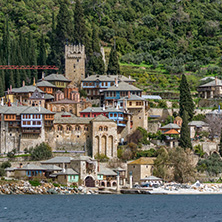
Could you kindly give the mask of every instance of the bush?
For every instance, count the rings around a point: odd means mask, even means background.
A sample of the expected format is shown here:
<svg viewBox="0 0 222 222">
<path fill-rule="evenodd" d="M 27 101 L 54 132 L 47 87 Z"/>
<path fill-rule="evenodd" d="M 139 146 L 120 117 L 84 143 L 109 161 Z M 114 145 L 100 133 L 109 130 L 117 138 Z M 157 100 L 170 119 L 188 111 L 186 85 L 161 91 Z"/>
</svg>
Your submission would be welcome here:
<svg viewBox="0 0 222 222">
<path fill-rule="evenodd" d="M 33 186 L 38 186 L 42 184 L 37 180 L 29 180 L 29 183 Z"/>
<path fill-rule="evenodd" d="M 97 154 L 93 157 L 96 157 L 94 158 L 101 162 L 106 162 L 110 159 L 104 154 Z"/>
<path fill-rule="evenodd" d="M 51 158 L 52 156 L 52 151 L 51 147 L 47 144 L 45 143 L 44 143 L 40 144 L 41 145 L 34 147 L 36 148 L 30 148 L 29 151 L 32 160 L 36 160 L 37 161 Z"/>
<path fill-rule="evenodd" d="M 6 168 L 11 167 L 11 163 L 9 161 L 5 161 L 7 162 L 3 162 L 1 165 L 1 168 L 5 169 Z"/>
<path fill-rule="evenodd" d="M 160 100 L 158 104 L 159 109 L 160 108 L 162 108 L 166 109 L 167 107 L 166 101 L 162 100 Z"/>
<path fill-rule="evenodd" d="M 153 149 L 142 151 L 140 151 L 136 153 L 136 158 L 145 157 L 157 157 L 157 153 L 158 154 L 156 150 L 152 148 Z"/>
<path fill-rule="evenodd" d="M 7 157 L 11 159 L 12 158 L 14 158 L 16 153 L 16 149 L 11 150 L 13 151 L 7 153 Z"/>
</svg>

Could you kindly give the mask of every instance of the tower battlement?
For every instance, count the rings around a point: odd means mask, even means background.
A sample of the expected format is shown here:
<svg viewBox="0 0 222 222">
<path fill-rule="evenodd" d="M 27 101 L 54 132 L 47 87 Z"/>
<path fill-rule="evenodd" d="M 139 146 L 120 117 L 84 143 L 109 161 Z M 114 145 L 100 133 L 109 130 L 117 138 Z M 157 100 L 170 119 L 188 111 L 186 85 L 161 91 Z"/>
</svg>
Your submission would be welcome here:
<svg viewBox="0 0 222 222">
<path fill-rule="evenodd" d="M 80 44 L 78 45 L 66 45 L 65 48 L 65 76 L 72 81 L 72 84 L 76 86 L 80 86 L 81 84 L 81 79 L 85 78 L 85 61 L 86 57 L 85 52 L 85 46 Z"/>
</svg>

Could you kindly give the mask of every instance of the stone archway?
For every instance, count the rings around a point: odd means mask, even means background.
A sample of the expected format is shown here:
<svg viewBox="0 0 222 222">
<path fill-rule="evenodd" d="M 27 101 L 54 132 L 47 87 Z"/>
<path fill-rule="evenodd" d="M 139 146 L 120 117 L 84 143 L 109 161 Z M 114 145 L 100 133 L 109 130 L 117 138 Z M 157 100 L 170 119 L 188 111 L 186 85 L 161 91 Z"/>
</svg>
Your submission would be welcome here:
<svg viewBox="0 0 222 222">
<path fill-rule="evenodd" d="M 109 136 L 108 141 L 108 146 L 109 148 L 108 152 L 110 155 L 110 157 L 113 157 L 113 136 Z"/>
<path fill-rule="evenodd" d="M 96 153 L 100 154 L 99 140 L 99 136 L 96 136 L 95 139 L 95 149 Z"/>
<path fill-rule="evenodd" d="M 88 176 L 85 178 L 85 186 L 88 187 L 95 187 L 95 180 L 92 178 L 94 177 Z"/>
<path fill-rule="evenodd" d="M 107 155 L 107 139 L 105 135 L 104 134 L 101 138 L 101 154 L 103 154 Z"/>
</svg>

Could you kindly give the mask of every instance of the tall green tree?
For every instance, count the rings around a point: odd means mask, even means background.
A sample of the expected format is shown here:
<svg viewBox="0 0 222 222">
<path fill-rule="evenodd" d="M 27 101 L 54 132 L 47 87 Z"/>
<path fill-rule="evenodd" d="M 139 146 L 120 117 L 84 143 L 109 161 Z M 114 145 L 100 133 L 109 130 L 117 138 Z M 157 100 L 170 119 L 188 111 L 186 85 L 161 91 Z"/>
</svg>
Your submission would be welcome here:
<svg viewBox="0 0 222 222">
<path fill-rule="evenodd" d="M 46 49 L 45 43 L 45 39 L 43 34 L 42 34 L 40 43 L 39 48 L 38 63 L 38 65 L 46 65 L 46 51 L 45 47 Z"/>
<path fill-rule="evenodd" d="M 57 24 L 55 32 L 55 46 L 56 56 L 55 54 L 56 65 L 60 67 L 60 71 L 64 72 L 64 64 L 65 60 L 64 57 L 64 53 L 65 45 L 68 41 L 71 42 L 73 41 L 73 28 L 72 17 L 71 13 L 69 9 L 70 2 L 67 0 L 60 0 L 60 8 L 59 12 L 57 16 Z"/>
<path fill-rule="evenodd" d="M 180 134 L 179 144 L 182 148 L 186 149 L 187 148 L 192 148 L 192 146 L 190 136 L 190 130 L 188 126 L 188 114 L 186 110 L 183 111 L 182 120 L 183 120 Z"/>
<path fill-rule="evenodd" d="M 93 30 L 92 41 L 92 53 L 89 54 L 89 61 L 88 70 L 89 74 L 98 74 L 103 75 L 105 72 L 105 66 L 102 55 L 101 51 L 100 40 L 98 35 L 98 31 L 94 24 Z"/>
<path fill-rule="evenodd" d="M 9 64 L 10 61 L 9 60 L 10 44 L 9 28 L 8 22 L 8 18 L 7 18 L 4 23 L 3 35 L 3 39 L 2 44 L 3 54 L 6 64 Z"/>
<path fill-rule="evenodd" d="M 182 117 L 184 110 L 188 113 L 188 120 L 191 121 L 193 117 L 194 113 L 194 110 L 195 106 L 192 99 L 189 86 L 187 82 L 186 76 L 183 73 L 179 88 L 180 92 L 180 99 L 179 104 L 180 108 L 179 113 Z"/>
<path fill-rule="evenodd" d="M 29 64 L 32 65 L 37 65 L 36 47 L 36 44 L 31 33 L 29 33 L 28 45 L 29 47 L 29 55 L 33 55 L 29 57 Z M 35 70 L 31 70 L 31 77 L 30 75 L 31 81 L 33 81 L 34 77 L 37 81 L 38 77 L 38 71 L 34 69 Z M 45 62 L 44 66 L 46 64 Z"/>
<path fill-rule="evenodd" d="M 218 145 L 219 149 L 220 156 L 222 157 L 222 128 L 221 130 L 220 141 Z"/>
<path fill-rule="evenodd" d="M 118 75 L 120 72 L 120 68 L 118 60 L 117 51 L 116 52 L 115 42 L 114 45 L 112 48 L 110 53 L 108 66 L 107 70 L 107 74 L 116 75 Z"/>
<path fill-rule="evenodd" d="M 82 5 L 79 0 L 76 0 L 74 15 L 74 43 L 77 44 L 82 44 L 86 45 L 87 35 L 87 31 L 84 16 Z"/>
<path fill-rule="evenodd" d="M 51 50 L 49 55 L 47 59 L 47 64 L 50 65 L 59 65 L 57 64 L 57 60 L 56 43 L 56 31 L 55 18 L 55 14 L 53 11 L 52 16 L 52 21 L 51 32 L 49 33 L 50 41 Z"/>
</svg>

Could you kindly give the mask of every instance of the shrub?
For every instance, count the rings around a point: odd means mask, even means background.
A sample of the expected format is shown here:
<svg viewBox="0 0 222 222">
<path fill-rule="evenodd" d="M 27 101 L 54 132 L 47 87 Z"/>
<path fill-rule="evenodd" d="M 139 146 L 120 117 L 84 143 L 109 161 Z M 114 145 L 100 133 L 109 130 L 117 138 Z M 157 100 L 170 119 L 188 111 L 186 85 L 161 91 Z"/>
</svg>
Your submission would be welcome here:
<svg viewBox="0 0 222 222">
<path fill-rule="evenodd" d="M 11 163 L 9 161 L 5 161 L 7 162 L 3 162 L 1 165 L 1 168 L 5 169 L 6 168 L 11 167 Z"/>
<path fill-rule="evenodd" d="M 29 183 L 33 186 L 38 186 L 42 184 L 37 180 L 29 180 Z"/>
<path fill-rule="evenodd" d="M 35 161 L 41 160 L 48 159 L 52 157 L 52 151 L 51 147 L 48 144 L 44 143 L 39 144 L 41 145 L 34 147 L 36 148 L 30 148 L 29 151 L 32 160 L 37 160 Z"/>
<path fill-rule="evenodd" d="M 104 154 L 98 154 L 98 152 L 95 156 L 95 160 L 96 159 L 101 162 L 106 162 L 110 159 Z"/>
</svg>

